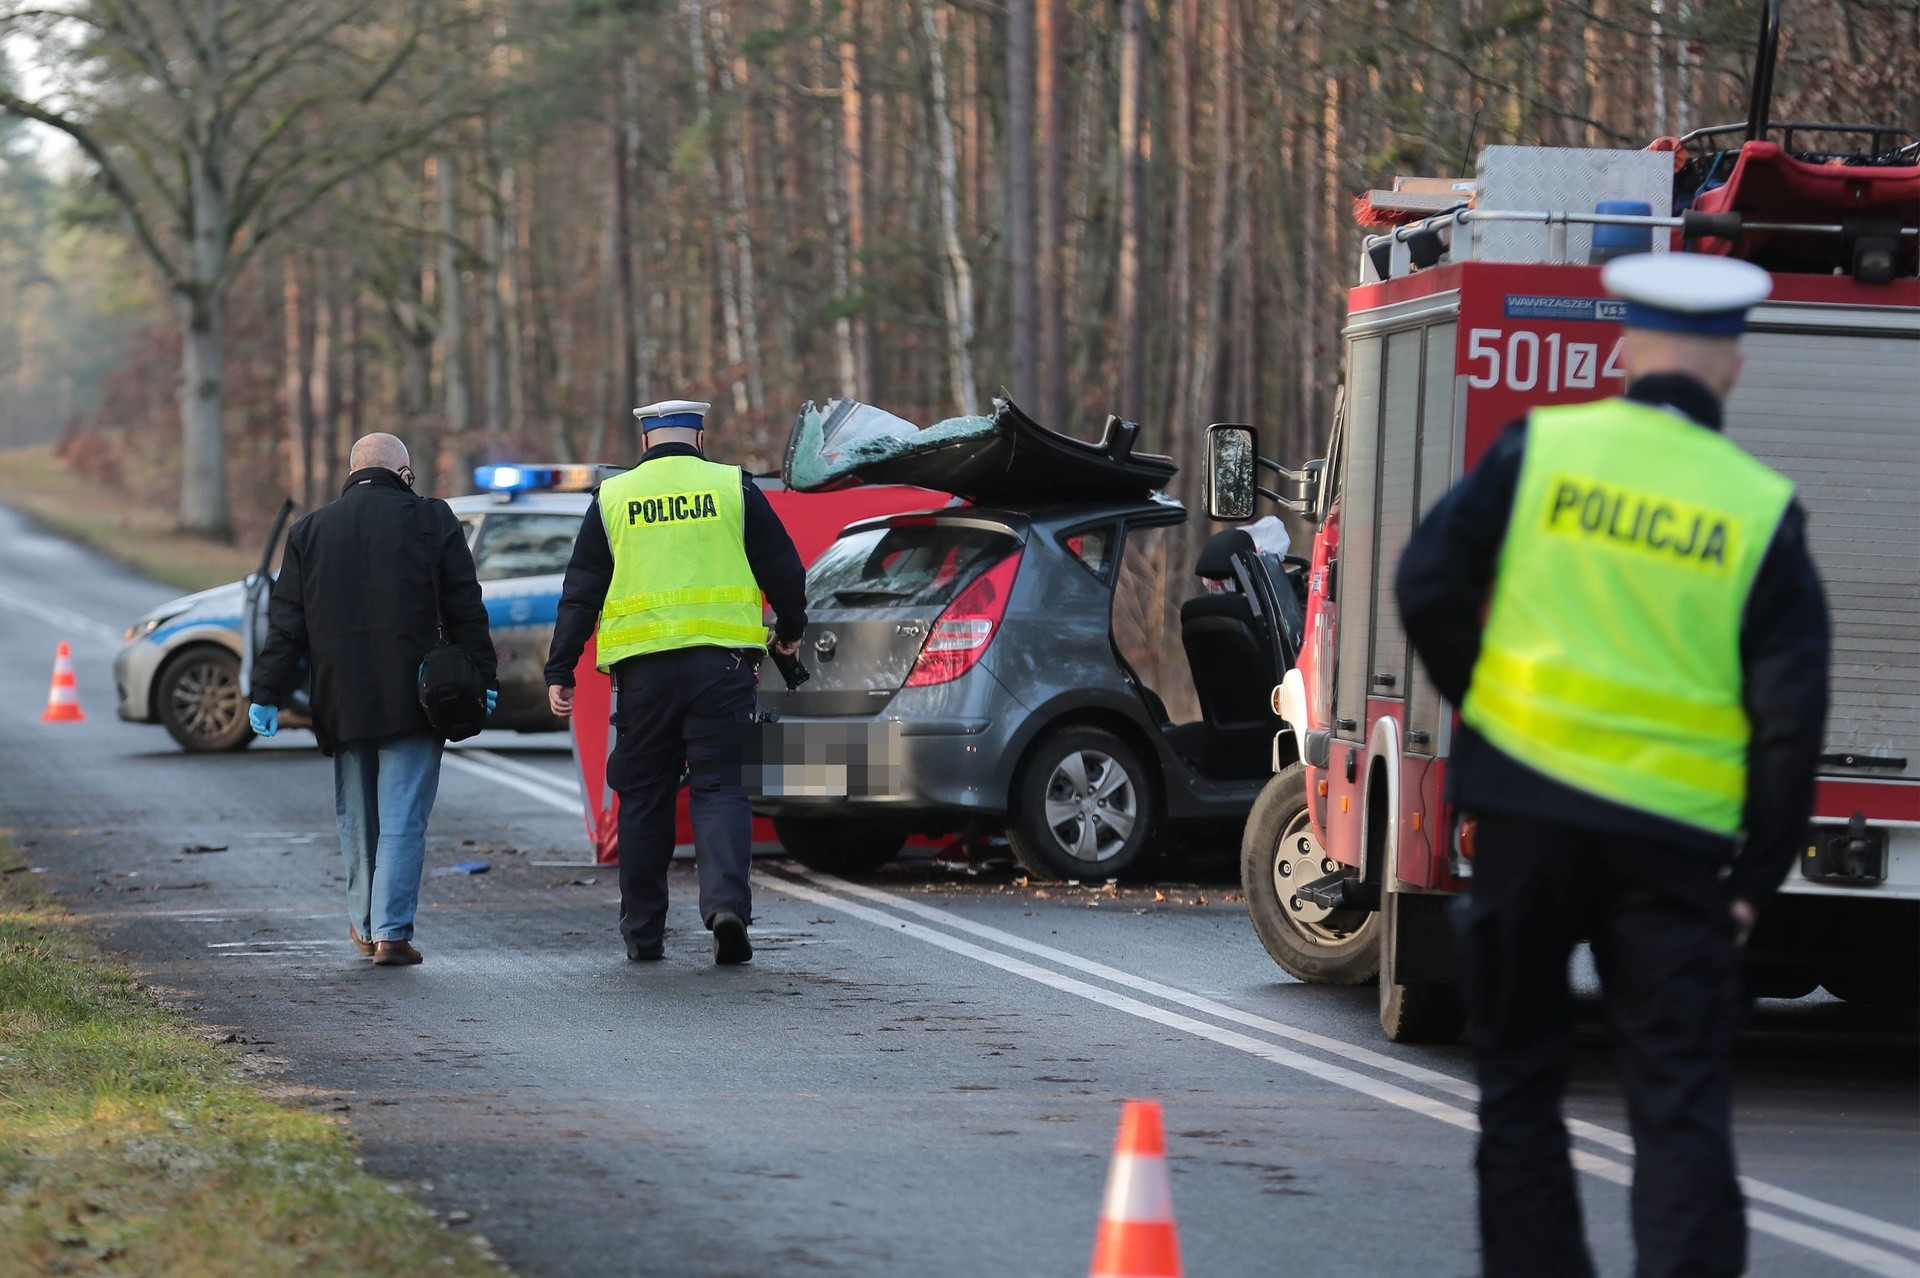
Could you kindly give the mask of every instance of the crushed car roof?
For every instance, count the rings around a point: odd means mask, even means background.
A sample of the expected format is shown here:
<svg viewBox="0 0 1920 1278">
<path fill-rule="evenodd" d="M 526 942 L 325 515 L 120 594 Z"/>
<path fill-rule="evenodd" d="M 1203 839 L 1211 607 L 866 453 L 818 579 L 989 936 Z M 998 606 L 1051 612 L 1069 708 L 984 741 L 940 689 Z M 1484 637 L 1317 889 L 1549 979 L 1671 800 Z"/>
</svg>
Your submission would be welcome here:
<svg viewBox="0 0 1920 1278">
<path fill-rule="evenodd" d="M 992 414 L 951 418 L 923 428 L 876 407 L 849 399 L 832 400 L 820 408 L 809 402 L 800 410 L 785 454 L 783 476 L 791 489 L 818 493 L 857 484 L 904 484 L 950 493 L 978 503 L 1011 506 L 1149 498 L 1163 488 L 1178 471 L 1171 457 L 1134 451 L 1140 427 L 1110 415 L 1099 442 L 1085 442 L 1038 425 L 1009 399 L 1001 398 Z"/>
</svg>

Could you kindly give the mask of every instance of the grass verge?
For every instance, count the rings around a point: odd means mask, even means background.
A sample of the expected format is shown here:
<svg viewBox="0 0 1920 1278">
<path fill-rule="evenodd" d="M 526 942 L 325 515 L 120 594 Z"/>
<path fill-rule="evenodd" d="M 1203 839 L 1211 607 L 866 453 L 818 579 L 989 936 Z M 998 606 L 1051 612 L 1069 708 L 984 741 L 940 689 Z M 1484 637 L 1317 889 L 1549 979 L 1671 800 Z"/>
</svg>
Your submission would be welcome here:
<svg viewBox="0 0 1920 1278">
<path fill-rule="evenodd" d="M 237 1058 L 160 1005 L 78 933 L 0 837 L 0 1271 L 9 1274 L 147 1274 L 217 1278 L 287 1274 L 500 1274 L 468 1239 L 441 1228 L 424 1208 L 358 1167 L 350 1134 L 322 1114 L 277 1103 L 246 1079 Z"/>
<path fill-rule="evenodd" d="M 147 576 L 190 592 L 237 580 L 257 566 L 260 548 L 231 545 L 176 531 L 173 512 L 139 500 L 137 495 L 107 492 L 59 462 L 49 445 L 0 449 L 0 500 L 54 531 L 89 546 Z"/>
</svg>

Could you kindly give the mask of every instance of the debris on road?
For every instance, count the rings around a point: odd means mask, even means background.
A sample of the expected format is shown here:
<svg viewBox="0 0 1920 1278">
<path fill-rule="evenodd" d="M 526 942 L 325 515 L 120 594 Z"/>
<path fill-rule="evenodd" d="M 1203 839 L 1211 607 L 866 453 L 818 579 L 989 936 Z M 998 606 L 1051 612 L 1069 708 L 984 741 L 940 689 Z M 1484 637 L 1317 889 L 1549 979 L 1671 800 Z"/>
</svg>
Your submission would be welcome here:
<svg viewBox="0 0 1920 1278">
<path fill-rule="evenodd" d="M 430 876 L 437 877 L 453 875 L 475 875 L 484 874 L 490 871 L 490 863 L 477 860 L 465 860 L 447 866 L 437 867 L 429 871 Z"/>
<path fill-rule="evenodd" d="M 218 853 L 229 850 L 229 845 L 191 844 L 181 847 L 182 854 L 195 854 Z"/>
</svg>

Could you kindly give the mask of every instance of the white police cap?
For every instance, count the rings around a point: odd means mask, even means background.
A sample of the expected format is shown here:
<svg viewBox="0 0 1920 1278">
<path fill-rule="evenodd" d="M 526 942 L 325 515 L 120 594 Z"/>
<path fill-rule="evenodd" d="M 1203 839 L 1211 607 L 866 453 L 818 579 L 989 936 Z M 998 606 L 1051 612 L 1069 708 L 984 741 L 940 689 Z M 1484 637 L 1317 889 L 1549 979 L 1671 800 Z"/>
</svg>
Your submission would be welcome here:
<svg viewBox="0 0 1920 1278">
<path fill-rule="evenodd" d="M 1772 279 L 1766 271 L 1743 260 L 1692 253 L 1636 254 L 1614 260 L 1603 269 L 1602 283 L 1611 294 L 1628 302 L 1624 322 L 1629 327 L 1716 337 L 1736 337 L 1744 331 L 1747 311 L 1772 293 Z"/>
<path fill-rule="evenodd" d="M 704 417 L 711 408 L 711 403 L 686 400 L 665 400 L 632 410 L 643 433 L 655 429 L 677 427 L 704 429 Z"/>
</svg>

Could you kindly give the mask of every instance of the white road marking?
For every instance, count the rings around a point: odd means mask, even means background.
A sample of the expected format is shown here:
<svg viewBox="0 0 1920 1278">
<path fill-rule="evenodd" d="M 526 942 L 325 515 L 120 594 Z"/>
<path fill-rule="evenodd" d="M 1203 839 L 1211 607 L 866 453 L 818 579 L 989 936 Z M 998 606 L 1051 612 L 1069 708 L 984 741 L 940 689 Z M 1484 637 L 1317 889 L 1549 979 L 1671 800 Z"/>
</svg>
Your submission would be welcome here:
<svg viewBox="0 0 1920 1278">
<path fill-rule="evenodd" d="M 1479 1090 L 1471 1081 L 1392 1058 L 1372 1050 L 1249 1013 L 1187 990 L 1157 982 L 914 900 L 817 873 L 805 873 L 804 878 L 823 887 L 862 897 L 982 938 L 1215 1017 L 1260 1030 L 1477 1102 Z M 1920 1230 L 1905 1227 L 1745 1176 L 1740 1181 L 1748 1196 L 1911 1249 L 1920 1250 Z M 1634 1153 L 1630 1135 L 1586 1120 L 1567 1119 L 1571 1135 L 1628 1155 Z"/>
<path fill-rule="evenodd" d="M 72 634 L 98 642 L 117 651 L 122 644 L 123 630 L 66 608 L 22 595 L 0 586 L 0 606 L 35 618 L 66 634 Z"/>
<path fill-rule="evenodd" d="M 577 781 L 570 783 L 562 777 L 487 749 L 454 745 L 449 748 L 464 757 L 479 760 L 534 783 L 544 785 L 563 795 L 579 800 L 579 785 Z"/>
<path fill-rule="evenodd" d="M 1243 1011 L 1191 991 L 1157 982 L 972 920 L 966 917 L 886 892 L 851 883 L 823 874 L 807 873 L 802 877 L 824 888 L 872 900 L 1055 963 L 1193 1010 L 1293 1041 L 1470 1100 L 1477 1100 L 1477 1089 L 1471 1082 L 1317 1033 Z"/>
<path fill-rule="evenodd" d="M 570 796 L 544 782 L 536 783 L 499 768 L 464 757 L 462 751 L 450 750 L 443 755 L 443 762 L 455 769 L 509 788 L 556 808 L 577 815 L 584 814 L 584 804 L 578 797 Z"/>
<path fill-rule="evenodd" d="M 784 879 L 755 875 L 761 886 L 842 911 L 952 952 L 1119 1011 L 1192 1034 L 1465 1130 L 1478 1131 L 1474 1113 L 1329 1062 L 1325 1062 L 1077 980 L 852 901 L 836 891 L 821 890 Z M 1749 1208 L 1748 1221 L 1753 1228 L 1889 1278 L 1920 1278 L 1920 1263 L 1831 1231 Z M 1148 986 L 1172 991 L 1189 1005 L 1210 1000 L 993 929 L 936 908 L 821 876 L 808 876 L 918 914 L 1084 970 L 1098 968 L 1116 975 L 1104 978 L 1148 993 Z M 1838 1225 L 1850 1225 L 1887 1241 L 1908 1242 L 1914 1231 L 1758 1182 L 1742 1182 L 1768 1192 L 1766 1200 Z M 1575 1150 L 1572 1159 L 1577 1168 L 1622 1185 L 1631 1184 L 1631 1167 L 1585 1150 Z M 1380 1054 L 1316 1035 L 1334 1046 L 1333 1053 L 1358 1061 Z M 1307 1032 L 1283 1027 L 1295 1039 Z"/>
</svg>

